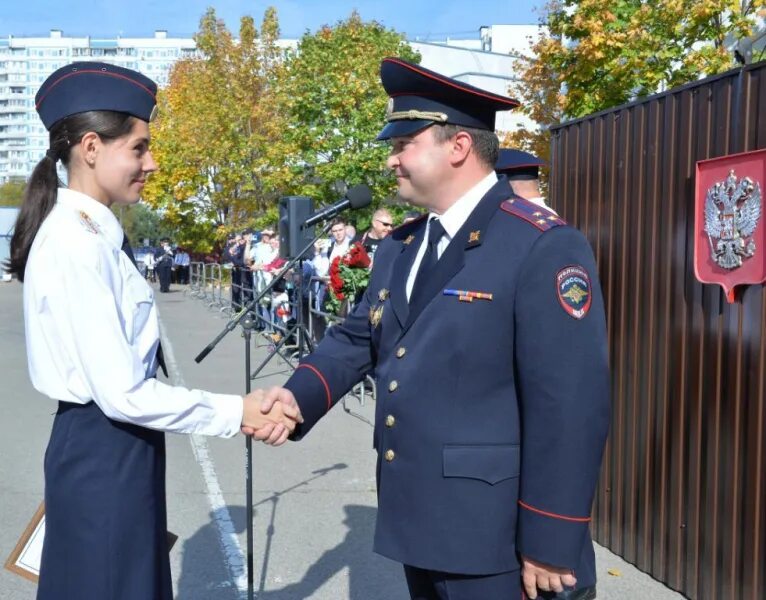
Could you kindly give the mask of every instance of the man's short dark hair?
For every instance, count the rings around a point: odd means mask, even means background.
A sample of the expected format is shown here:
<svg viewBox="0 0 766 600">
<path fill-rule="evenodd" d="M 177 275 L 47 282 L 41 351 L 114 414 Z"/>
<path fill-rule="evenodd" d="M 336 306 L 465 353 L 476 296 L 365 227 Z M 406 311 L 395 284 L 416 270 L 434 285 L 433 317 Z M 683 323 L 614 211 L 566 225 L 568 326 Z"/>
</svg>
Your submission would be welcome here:
<svg viewBox="0 0 766 600">
<path fill-rule="evenodd" d="M 499 141 L 494 131 L 468 127 L 447 123 L 445 124 L 434 124 L 434 137 L 437 142 L 442 143 L 446 142 L 458 133 L 463 131 L 470 135 L 476 155 L 485 165 L 494 169 L 494 167 L 498 159 L 499 145 Z"/>
<path fill-rule="evenodd" d="M 338 217 L 333 220 L 331 227 L 333 227 L 337 225 L 341 225 L 345 226 L 346 224 L 345 220 L 342 218 Z"/>
</svg>

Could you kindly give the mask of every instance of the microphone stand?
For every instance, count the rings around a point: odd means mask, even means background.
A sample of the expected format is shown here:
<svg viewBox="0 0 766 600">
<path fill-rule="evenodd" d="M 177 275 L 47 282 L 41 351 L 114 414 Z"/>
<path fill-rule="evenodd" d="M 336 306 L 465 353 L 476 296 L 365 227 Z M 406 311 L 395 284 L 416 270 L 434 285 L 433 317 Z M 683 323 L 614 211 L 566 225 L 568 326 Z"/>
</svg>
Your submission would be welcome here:
<svg viewBox="0 0 766 600">
<path fill-rule="evenodd" d="M 245 343 L 245 390 L 248 395 L 251 391 L 251 380 L 255 375 L 251 375 L 251 337 L 256 321 L 253 316 L 261 299 L 269 293 L 279 281 L 283 281 L 286 274 L 294 266 L 303 260 L 304 255 L 311 250 L 317 240 L 327 234 L 331 226 L 331 218 L 340 211 L 336 211 L 328 220 L 319 233 L 299 252 L 284 265 L 282 269 L 260 293 L 246 304 L 231 319 L 222 330 L 194 359 L 196 363 L 201 363 L 226 335 L 241 324 Z M 252 464 L 252 436 L 246 436 L 245 445 L 246 480 L 247 560 L 247 600 L 254 600 L 253 547 L 253 487 Z M 302 314 L 302 283 L 296 289 L 298 306 L 296 323 L 283 338 L 270 355 L 258 369 L 257 374 L 281 347 L 293 332 L 298 331 L 298 339 L 299 357 L 302 356 L 303 340 L 307 337 L 303 335 Z"/>
</svg>

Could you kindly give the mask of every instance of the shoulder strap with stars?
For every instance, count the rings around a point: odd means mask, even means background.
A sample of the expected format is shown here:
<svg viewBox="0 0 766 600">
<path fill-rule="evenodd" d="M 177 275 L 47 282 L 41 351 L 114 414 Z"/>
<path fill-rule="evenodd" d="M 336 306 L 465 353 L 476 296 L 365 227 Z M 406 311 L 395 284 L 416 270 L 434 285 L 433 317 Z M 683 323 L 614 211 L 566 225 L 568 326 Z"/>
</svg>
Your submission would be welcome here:
<svg viewBox="0 0 766 600">
<path fill-rule="evenodd" d="M 504 201 L 501 205 L 502 210 L 509 214 L 516 216 L 526 221 L 535 226 L 538 230 L 545 231 L 566 224 L 566 222 L 553 212 L 532 202 L 517 196 L 513 196 L 508 200 Z"/>
</svg>

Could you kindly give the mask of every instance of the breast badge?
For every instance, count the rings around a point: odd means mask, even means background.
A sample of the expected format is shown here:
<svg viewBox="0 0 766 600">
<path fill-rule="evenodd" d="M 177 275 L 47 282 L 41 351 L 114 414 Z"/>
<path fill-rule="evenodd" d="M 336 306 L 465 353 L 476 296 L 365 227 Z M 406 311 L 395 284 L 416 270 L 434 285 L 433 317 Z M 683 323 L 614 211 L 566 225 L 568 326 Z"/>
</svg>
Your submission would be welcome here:
<svg viewBox="0 0 766 600">
<path fill-rule="evenodd" d="M 592 300 L 591 287 L 591 283 L 588 275 L 584 268 L 578 265 L 566 267 L 558 272 L 556 276 L 556 283 L 558 299 L 562 307 L 569 315 L 578 320 L 584 318 L 587 314 L 590 308 Z"/>
</svg>

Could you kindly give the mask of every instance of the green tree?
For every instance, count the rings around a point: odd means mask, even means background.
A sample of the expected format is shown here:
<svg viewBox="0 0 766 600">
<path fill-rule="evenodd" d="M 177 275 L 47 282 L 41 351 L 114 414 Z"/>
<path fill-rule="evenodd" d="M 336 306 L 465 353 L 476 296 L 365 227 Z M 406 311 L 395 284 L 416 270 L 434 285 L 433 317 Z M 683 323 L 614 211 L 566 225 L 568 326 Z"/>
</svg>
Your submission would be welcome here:
<svg viewBox="0 0 766 600">
<path fill-rule="evenodd" d="M 355 11 L 348 19 L 303 36 L 296 52 L 292 53 L 279 71 L 275 111 L 286 116 L 288 122 L 278 142 L 270 149 L 271 163 L 274 167 L 269 176 L 273 186 L 295 194 L 309 195 L 320 202 L 328 202 L 337 196 L 333 185 L 339 181 L 352 185 L 364 182 L 373 189 L 374 206 L 394 196 L 395 182 L 384 165 L 389 147 L 374 140 L 384 124 L 387 96 L 381 85 L 379 73 L 381 60 L 387 56 L 398 56 L 417 63 L 421 58 L 405 41 L 403 35 L 374 22 L 363 22 Z M 369 215 L 358 218 L 358 225 L 361 230 L 369 224 Z"/>
<path fill-rule="evenodd" d="M 234 38 L 211 7 L 202 18 L 195 39 L 202 57 L 180 60 L 171 71 L 169 86 L 160 92 L 158 100 L 159 116 L 152 128 L 153 141 L 152 149 L 160 168 L 149 180 L 144 192 L 147 203 L 163 211 L 165 221 L 176 231 L 178 243 L 199 251 L 209 251 L 231 231 L 255 223 L 256 214 L 273 205 L 276 192 L 265 187 L 262 175 L 268 168 L 265 151 L 278 133 L 278 115 L 270 110 L 274 71 L 279 63 L 280 51 L 276 45 L 279 32 L 276 10 L 268 8 L 259 33 L 251 17 L 241 18 L 238 40 Z"/>
<path fill-rule="evenodd" d="M 155 210 L 143 203 L 127 206 L 115 206 L 113 209 L 131 243 L 135 246 L 141 245 L 148 239 L 150 245 L 156 245 L 159 240 L 166 237 L 176 242 L 176 234 Z"/>
<path fill-rule="evenodd" d="M 532 45 L 533 60 L 519 59 L 515 67 L 520 82 L 509 91 L 521 100 L 524 112 L 543 127 L 536 133 L 518 132 L 508 140 L 517 146 L 546 155 L 548 146 L 547 127 L 564 119 L 580 117 L 710 75 L 722 72 L 736 66 L 733 53 L 726 45 L 751 36 L 758 19 L 762 14 L 766 0 L 555 0 L 547 6 L 542 24 L 547 28 Z"/>
<path fill-rule="evenodd" d="M 26 187 L 26 182 L 24 181 L 11 180 L 11 181 L 0 185 L 0 206 L 20 206 L 23 200 L 24 194 Z"/>
</svg>

